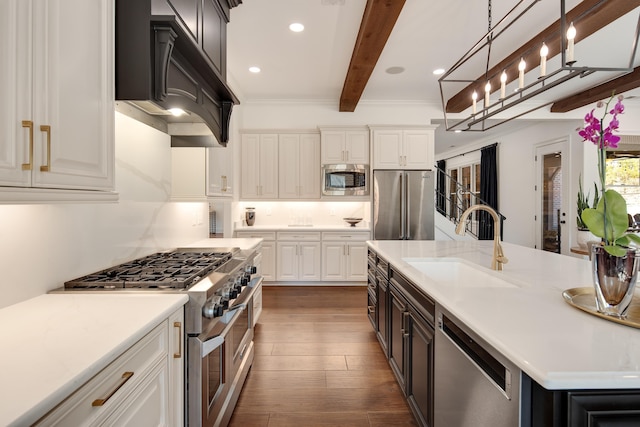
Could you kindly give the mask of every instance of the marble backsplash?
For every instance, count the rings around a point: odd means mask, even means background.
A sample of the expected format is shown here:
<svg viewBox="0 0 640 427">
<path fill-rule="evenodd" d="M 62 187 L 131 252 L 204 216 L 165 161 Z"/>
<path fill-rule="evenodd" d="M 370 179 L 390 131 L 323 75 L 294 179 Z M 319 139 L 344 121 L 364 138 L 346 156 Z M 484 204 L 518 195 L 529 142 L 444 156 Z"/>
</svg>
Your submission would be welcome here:
<svg viewBox="0 0 640 427">
<path fill-rule="evenodd" d="M 0 266 L 2 273 L 0 284 L 0 308 L 31 298 L 61 286 L 67 280 L 125 261 L 159 251 L 181 246 L 208 236 L 208 204 L 193 202 L 171 202 L 171 153 L 170 136 L 116 112 L 116 190 L 120 195 L 118 203 L 37 204 L 29 205 L 0 205 Z"/>
</svg>

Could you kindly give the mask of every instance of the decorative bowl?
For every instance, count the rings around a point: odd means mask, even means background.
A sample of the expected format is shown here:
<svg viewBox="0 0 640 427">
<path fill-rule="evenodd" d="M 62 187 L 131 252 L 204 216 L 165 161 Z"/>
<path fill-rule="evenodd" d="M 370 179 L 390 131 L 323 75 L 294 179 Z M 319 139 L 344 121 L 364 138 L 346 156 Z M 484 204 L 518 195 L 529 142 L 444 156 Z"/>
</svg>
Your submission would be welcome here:
<svg viewBox="0 0 640 427">
<path fill-rule="evenodd" d="M 348 218 L 343 218 L 343 220 L 350 224 L 351 227 L 355 227 L 356 225 L 357 224 L 362 221 L 362 218 L 356 218 L 346 217 Z"/>
</svg>

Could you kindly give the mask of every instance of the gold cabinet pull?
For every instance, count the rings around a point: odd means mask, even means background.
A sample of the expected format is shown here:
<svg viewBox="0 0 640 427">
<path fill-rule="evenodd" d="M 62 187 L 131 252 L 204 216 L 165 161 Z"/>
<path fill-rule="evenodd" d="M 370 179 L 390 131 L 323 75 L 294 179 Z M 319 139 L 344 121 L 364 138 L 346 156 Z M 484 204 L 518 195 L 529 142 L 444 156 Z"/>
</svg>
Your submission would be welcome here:
<svg viewBox="0 0 640 427">
<path fill-rule="evenodd" d="M 45 172 L 51 171 L 50 170 L 51 147 L 51 126 L 49 125 L 41 125 L 40 127 L 40 131 L 45 133 L 46 134 L 47 156 L 47 160 L 45 165 L 40 166 L 40 171 Z"/>
<path fill-rule="evenodd" d="M 34 142 L 33 125 L 33 121 L 23 120 L 22 123 L 22 128 L 29 128 L 29 159 L 28 163 L 22 163 L 22 170 L 32 170 Z"/>
<path fill-rule="evenodd" d="M 134 375 L 134 372 L 124 372 L 120 380 L 112 390 L 105 398 L 101 399 L 97 399 L 92 402 L 93 407 L 103 406 L 122 386 Z"/>
<path fill-rule="evenodd" d="M 182 356 L 182 327 L 181 322 L 174 322 L 173 326 L 175 327 L 173 328 L 177 328 L 178 334 L 177 333 L 178 340 L 177 338 L 178 344 L 178 352 L 173 354 L 174 359 L 175 358 L 181 358 Z"/>
</svg>

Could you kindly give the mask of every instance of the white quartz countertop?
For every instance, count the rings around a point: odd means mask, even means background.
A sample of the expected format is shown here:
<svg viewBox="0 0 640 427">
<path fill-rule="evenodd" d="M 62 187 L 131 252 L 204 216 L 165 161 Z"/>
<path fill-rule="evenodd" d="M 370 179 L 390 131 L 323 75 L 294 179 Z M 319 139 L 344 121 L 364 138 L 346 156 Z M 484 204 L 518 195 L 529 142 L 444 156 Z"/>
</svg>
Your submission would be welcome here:
<svg viewBox="0 0 640 427">
<path fill-rule="evenodd" d="M 10 306 L 0 309 L 0 340 L 2 350 L 0 354 L 0 426 L 18 426 L 31 425 L 139 340 L 172 313 L 187 302 L 188 297 L 183 294 L 68 294 L 47 294 Z"/>
<path fill-rule="evenodd" d="M 235 231 L 279 231 L 291 231 L 295 232 L 312 231 L 350 231 L 371 232 L 370 228 L 361 223 L 354 227 L 347 224 L 343 225 L 310 225 L 306 226 L 302 225 L 294 225 L 290 226 L 285 224 L 283 225 L 272 225 L 250 226 L 240 226 L 235 228 Z"/>
<path fill-rule="evenodd" d="M 233 248 L 237 247 L 242 250 L 256 249 L 263 240 L 260 238 L 209 238 L 194 242 L 183 247 L 198 248 Z"/>
<path fill-rule="evenodd" d="M 592 286 L 591 271 L 589 261 L 505 243 L 504 252 L 509 261 L 500 273 L 489 269 L 493 250 L 493 241 L 462 242 L 458 241 L 370 241 L 369 246 L 426 293 L 541 385 L 549 390 L 564 389 L 605 389 L 640 388 L 640 330 L 605 320 L 572 307 L 563 300 L 562 291 L 570 288 Z M 462 260 L 487 273 L 503 279 L 516 286 L 494 287 L 474 286 L 462 283 L 437 283 L 406 261 L 433 257 Z M 640 298 L 640 293 L 637 289 L 635 298 Z"/>
</svg>

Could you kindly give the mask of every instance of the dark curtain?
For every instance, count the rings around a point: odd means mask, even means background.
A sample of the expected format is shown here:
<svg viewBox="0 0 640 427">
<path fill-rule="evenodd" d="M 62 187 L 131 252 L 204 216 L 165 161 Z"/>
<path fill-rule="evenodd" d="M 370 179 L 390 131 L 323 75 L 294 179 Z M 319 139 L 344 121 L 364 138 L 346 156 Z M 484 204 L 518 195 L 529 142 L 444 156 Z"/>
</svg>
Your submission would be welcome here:
<svg viewBox="0 0 640 427">
<path fill-rule="evenodd" d="M 445 194 L 446 188 L 446 179 L 445 175 L 446 161 L 444 160 L 438 160 L 437 163 L 438 172 L 437 173 L 436 199 L 436 207 L 438 212 L 446 216 L 446 199 Z"/>
<path fill-rule="evenodd" d="M 497 144 L 492 145 L 481 149 L 481 174 L 480 197 L 483 201 L 497 211 L 498 209 L 498 194 L 497 171 Z M 489 213 L 485 211 L 479 211 L 479 221 L 478 240 L 488 240 L 493 239 L 494 228 L 493 219 Z"/>
</svg>

